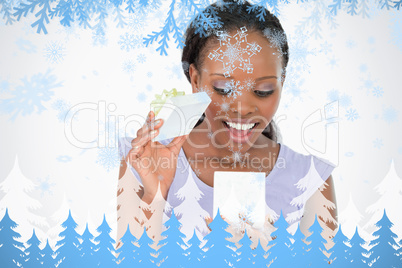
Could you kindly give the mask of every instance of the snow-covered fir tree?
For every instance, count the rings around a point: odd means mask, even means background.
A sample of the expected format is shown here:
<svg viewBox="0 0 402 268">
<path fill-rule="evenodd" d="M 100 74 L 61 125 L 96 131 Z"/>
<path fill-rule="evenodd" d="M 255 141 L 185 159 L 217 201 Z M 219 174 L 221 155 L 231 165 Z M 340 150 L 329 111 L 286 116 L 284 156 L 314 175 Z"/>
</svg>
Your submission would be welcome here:
<svg viewBox="0 0 402 268">
<path fill-rule="evenodd" d="M 26 257 L 24 266 L 29 267 L 42 267 L 42 256 L 40 253 L 41 251 L 39 247 L 41 243 L 41 242 L 37 237 L 35 233 L 35 228 L 31 237 L 27 242 L 26 241 L 27 246 L 24 252 Z"/>
<path fill-rule="evenodd" d="M 396 204 L 402 204 L 402 181 L 401 177 L 397 174 L 395 168 L 393 159 L 390 164 L 390 168 L 384 178 L 374 189 L 381 197 L 374 203 L 368 207 L 367 206 L 366 212 L 372 215 L 370 219 L 362 228 L 368 231 L 372 230 L 378 221 L 383 217 L 384 208 L 389 219 L 394 225 L 392 228 L 393 233 L 402 234 L 402 215 L 400 207 L 401 206 Z"/>
<path fill-rule="evenodd" d="M 129 225 L 131 229 L 130 230 L 134 236 L 139 237 L 142 229 L 139 223 L 136 219 L 138 219 L 139 215 L 133 215 L 133 211 L 139 211 L 138 207 L 139 208 L 141 200 L 140 196 L 143 189 L 138 180 L 131 171 L 129 163 L 124 174 L 118 181 L 117 204 L 117 217 L 118 225 L 124 228 L 118 228 L 118 232 L 117 237 L 119 238 L 123 236 L 126 231 L 124 227 Z M 119 243 L 118 241 L 117 248 L 120 247 Z"/>
<path fill-rule="evenodd" d="M 18 267 L 22 265 L 25 260 L 25 255 L 23 251 L 25 248 L 22 242 L 15 240 L 21 237 L 18 232 L 15 231 L 16 227 L 17 227 L 17 223 L 10 218 L 8 212 L 7 208 L 3 217 L 0 223 L 0 256 L 1 264 L 5 267 Z"/>
<path fill-rule="evenodd" d="M 200 205 L 198 201 L 203 197 L 202 193 L 199 189 L 194 180 L 191 170 L 190 170 L 185 184 L 179 189 L 176 193 L 177 198 L 183 202 L 175 208 L 175 212 L 177 216 L 180 220 L 182 227 L 180 231 L 186 236 L 186 241 L 188 241 L 195 229 L 199 236 L 205 236 L 209 231 L 205 221 L 205 218 L 210 216 L 208 212 L 203 209 Z"/>
<path fill-rule="evenodd" d="M 45 239 L 45 235 L 41 228 L 45 228 L 49 227 L 48 223 L 45 217 L 42 217 L 34 212 L 43 206 L 40 202 L 29 195 L 35 188 L 36 186 L 31 180 L 24 175 L 20 167 L 18 156 L 16 156 L 13 167 L 8 175 L 0 184 L 0 189 L 4 194 L 3 198 L 0 201 L 0 217 L 2 217 L 7 209 L 10 216 L 14 221 L 18 223 L 18 227 L 15 231 L 21 235 L 21 242 L 26 241 L 31 237 L 34 227 L 37 235 L 40 239 Z"/>
<path fill-rule="evenodd" d="M 370 259 L 372 264 L 371 267 L 377 268 L 387 267 L 391 267 L 396 268 L 401 266 L 400 257 L 397 255 L 399 247 L 398 243 L 396 241 L 397 235 L 391 231 L 392 223 L 387 216 L 385 209 L 383 212 L 383 217 L 375 224 L 379 229 L 374 232 L 373 234 L 376 238 L 369 243 L 373 246 L 371 249 Z"/>
</svg>

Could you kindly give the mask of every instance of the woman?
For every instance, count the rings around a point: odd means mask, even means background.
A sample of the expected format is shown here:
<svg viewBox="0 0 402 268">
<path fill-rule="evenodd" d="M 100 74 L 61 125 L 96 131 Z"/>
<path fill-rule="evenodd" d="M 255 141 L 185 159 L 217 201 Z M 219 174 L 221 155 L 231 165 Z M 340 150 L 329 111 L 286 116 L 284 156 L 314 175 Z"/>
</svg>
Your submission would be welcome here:
<svg viewBox="0 0 402 268">
<path fill-rule="evenodd" d="M 123 159 L 119 178 L 133 174 L 140 183 L 137 193 L 140 203 L 132 206 L 130 219 L 122 220 L 126 215 L 119 209 L 119 238 L 127 228 L 127 223 L 145 226 L 157 236 L 161 229 L 163 213 L 159 212 L 166 206 L 165 213 L 169 218 L 172 207 L 183 225 L 181 230 L 189 239 L 195 229 L 197 234 L 205 235 L 209 231 L 204 219 L 212 216 L 212 207 L 214 171 L 229 171 L 264 172 L 266 176 L 266 200 L 268 211 L 266 223 L 272 223 L 277 219 L 281 212 L 292 227 L 289 231 L 295 231 L 300 221 L 300 229 L 305 233 L 317 213 L 324 221 L 330 219 L 327 223 L 326 238 L 332 237 L 337 221 L 336 203 L 333 182 L 331 175 L 334 165 L 312 155 L 307 156 L 297 153 L 278 141 L 276 128 L 272 119 L 277 111 L 286 74 L 286 68 L 289 57 L 286 36 L 278 19 L 263 8 L 252 6 L 247 2 L 236 2 L 226 1 L 218 5 L 214 4 L 203 11 L 214 18 L 209 11 L 214 10 L 221 26 L 213 30 L 200 23 L 201 17 L 197 17 L 187 29 L 185 45 L 182 56 L 183 68 L 194 93 L 201 91 L 207 92 L 212 100 L 204 114 L 190 134 L 155 143 L 150 140 L 156 136 L 163 122 L 154 122 L 155 115 L 152 111 L 148 115 L 147 122 L 137 133 L 137 138 L 120 140 L 120 149 Z M 253 230 L 252 223 L 247 226 L 255 239 L 263 236 L 270 241 L 269 230 Z M 169 159 L 169 165 L 161 165 L 159 159 Z M 118 195 L 127 189 L 121 186 Z M 127 140 L 131 140 L 131 144 L 127 146 Z M 265 14 L 262 19 L 258 14 Z M 132 233 L 137 232 L 131 227 Z"/>
</svg>

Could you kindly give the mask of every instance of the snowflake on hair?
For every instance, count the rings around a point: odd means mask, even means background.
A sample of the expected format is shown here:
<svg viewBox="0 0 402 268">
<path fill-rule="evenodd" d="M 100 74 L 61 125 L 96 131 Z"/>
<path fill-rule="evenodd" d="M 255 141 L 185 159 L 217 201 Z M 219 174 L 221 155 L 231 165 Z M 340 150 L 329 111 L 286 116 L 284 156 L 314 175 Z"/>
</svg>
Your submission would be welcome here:
<svg viewBox="0 0 402 268">
<path fill-rule="evenodd" d="M 271 47 L 271 48 L 274 47 L 278 49 L 278 57 L 282 57 L 283 55 L 282 46 L 287 42 L 286 37 L 284 33 L 279 31 L 275 29 L 266 28 L 263 32 L 264 36 L 269 40 Z"/>
<path fill-rule="evenodd" d="M 224 31 L 217 31 L 216 34 L 220 43 L 220 47 L 212 52 L 211 51 L 208 57 L 212 60 L 219 61 L 223 62 L 223 68 L 225 77 L 230 77 L 236 69 L 240 69 L 248 73 L 253 73 L 253 66 L 250 61 L 251 57 L 261 51 L 262 48 L 256 43 L 247 43 L 247 31 L 246 27 L 241 27 L 234 36 L 230 36 Z"/>
</svg>

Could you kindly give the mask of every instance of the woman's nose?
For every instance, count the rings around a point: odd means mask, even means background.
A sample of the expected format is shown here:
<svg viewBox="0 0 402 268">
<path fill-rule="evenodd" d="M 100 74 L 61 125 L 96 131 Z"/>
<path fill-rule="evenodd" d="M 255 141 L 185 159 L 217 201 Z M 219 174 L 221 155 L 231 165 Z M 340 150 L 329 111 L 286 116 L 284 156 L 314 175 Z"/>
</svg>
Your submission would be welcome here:
<svg viewBox="0 0 402 268">
<path fill-rule="evenodd" d="M 246 117 L 252 115 L 256 110 L 257 112 L 257 108 L 250 99 L 246 96 L 241 95 L 243 96 L 238 96 L 233 104 L 232 103 L 231 109 L 235 114 L 239 114 L 241 118 L 242 117 Z M 249 94 L 244 94 L 247 95 Z"/>
</svg>

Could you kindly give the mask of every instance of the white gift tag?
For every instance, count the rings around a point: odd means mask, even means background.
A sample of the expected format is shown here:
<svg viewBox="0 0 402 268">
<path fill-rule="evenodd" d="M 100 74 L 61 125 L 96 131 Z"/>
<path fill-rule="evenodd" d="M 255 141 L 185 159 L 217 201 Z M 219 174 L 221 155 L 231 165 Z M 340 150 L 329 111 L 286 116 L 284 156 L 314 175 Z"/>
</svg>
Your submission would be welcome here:
<svg viewBox="0 0 402 268">
<path fill-rule="evenodd" d="M 158 141 L 173 138 L 184 135 L 189 134 L 204 112 L 212 100 L 210 98 L 204 91 L 192 94 L 173 97 L 166 100 L 161 109 L 154 120 L 161 119 L 165 120 L 162 126 L 159 130 L 159 134 L 151 141 Z M 151 104 L 151 110 L 155 111 L 162 104 Z"/>
</svg>

